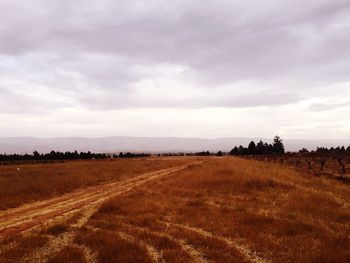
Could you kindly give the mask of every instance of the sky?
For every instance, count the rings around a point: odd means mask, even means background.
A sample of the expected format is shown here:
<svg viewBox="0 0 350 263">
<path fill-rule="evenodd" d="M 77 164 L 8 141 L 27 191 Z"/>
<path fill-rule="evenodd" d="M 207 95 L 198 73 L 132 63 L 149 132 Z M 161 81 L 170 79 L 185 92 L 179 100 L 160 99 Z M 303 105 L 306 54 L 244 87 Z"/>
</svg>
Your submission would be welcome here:
<svg viewBox="0 0 350 263">
<path fill-rule="evenodd" d="M 0 0 L 0 137 L 19 136 L 51 137 L 72 136 L 100 137 L 105 136 L 144 136 L 217 138 L 222 137 L 271 137 L 278 133 L 282 138 L 299 139 L 350 139 L 350 0 L 246 0 L 242 1 L 176 0 L 169 1 L 155 0 L 136 1 L 132 0 L 74 0 L 70 1 L 50 0 L 28 0 L 24 1 Z"/>
</svg>

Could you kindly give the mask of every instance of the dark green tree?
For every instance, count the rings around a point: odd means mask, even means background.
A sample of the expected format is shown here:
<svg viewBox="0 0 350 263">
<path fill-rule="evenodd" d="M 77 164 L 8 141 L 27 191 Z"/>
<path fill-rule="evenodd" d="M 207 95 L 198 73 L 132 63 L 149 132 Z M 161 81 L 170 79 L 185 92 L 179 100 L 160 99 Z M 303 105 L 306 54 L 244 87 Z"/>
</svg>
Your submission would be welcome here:
<svg viewBox="0 0 350 263">
<path fill-rule="evenodd" d="M 254 141 L 251 141 L 248 146 L 248 151 L 250 155 L 255 155 L 256 153 L 256 145 Z"/>
<path fill-rule="evenodd" d="M 230 155 L 238 155 L 239 154 L 239 150 L 237 146 L 236 146 L 230 151 Z"/>
<path fill-rule="evenodd" d="M 276 135 L 273 140 L 273 146 L 272 144 L 273 151 L 274 153 L 279 154 L 284 154 L 285 152 L 285 150 L 283 142 L 281 138 L 277 135 Z"/>
<path fill-rule="evenodd" d="M 38 151 L 34 151 L 33 154 L 33 156 L 35 160 L 39 160 L 40 159 L 40 155 Z"/>
<path fill-rule="evenodd" d="M 261 155 L 265 154 L 266 153 L 264 143 L 261 139 L 257 144 L 256 147 L 256 154 Z"/>
</svg>

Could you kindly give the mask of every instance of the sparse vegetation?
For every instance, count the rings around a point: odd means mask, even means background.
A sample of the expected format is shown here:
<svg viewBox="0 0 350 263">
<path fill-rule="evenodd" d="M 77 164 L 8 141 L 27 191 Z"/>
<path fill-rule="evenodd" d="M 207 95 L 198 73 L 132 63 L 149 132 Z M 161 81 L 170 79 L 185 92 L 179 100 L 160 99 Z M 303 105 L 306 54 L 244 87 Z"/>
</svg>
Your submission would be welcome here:
<svg viewBox="0 0 350 263">
<path fill-rule="evenodd" d="M 260 156 L 258 155 L 254 156 L 250 156 L 244 157 L 255 159 L 261 161 L 284 165 L 296 168 L 306 173 L 315 175 L 319 176 L 320 175 L 325 176 L 329 178 L 340 180 L 347 183 L 350 183 L 350 154 L 346 152 L 320 151 L 312 151 L 310 152 L 305 149 L 297 153 L 288 153 L 283 155 L 273 156 L 266 156 L 268 155 Z"/>
</svg>

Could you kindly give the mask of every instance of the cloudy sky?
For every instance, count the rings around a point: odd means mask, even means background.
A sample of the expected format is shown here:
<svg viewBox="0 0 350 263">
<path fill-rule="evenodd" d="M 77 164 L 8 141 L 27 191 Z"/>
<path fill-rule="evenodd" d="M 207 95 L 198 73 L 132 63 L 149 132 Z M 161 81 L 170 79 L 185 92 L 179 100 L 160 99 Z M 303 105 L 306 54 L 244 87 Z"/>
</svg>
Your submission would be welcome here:
<svg viewBox="0 0 350 263">
<path fill-rule="evenodd" d="M 32 136 L 43 137 L 66 136 L 102 136 L 121 135 L 144 136 L 217 137 L 255 136 L 270 137 L 277 133 L 285 138 L 350 139 L 350 0 L 246 0 L 242 1 L 220 0 L 144 0 L 75 0 L 71 1 L 49 0 L 28 0 L 24 1 L 0 0 L 0 136 Z"/>
</svg>

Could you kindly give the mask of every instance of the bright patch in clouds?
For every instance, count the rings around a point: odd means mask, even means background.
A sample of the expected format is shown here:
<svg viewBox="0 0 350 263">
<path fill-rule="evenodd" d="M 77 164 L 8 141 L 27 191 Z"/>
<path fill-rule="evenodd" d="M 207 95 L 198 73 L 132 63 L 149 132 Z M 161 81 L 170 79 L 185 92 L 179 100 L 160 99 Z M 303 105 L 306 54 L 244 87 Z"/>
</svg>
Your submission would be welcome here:
<svg viewBox="0 0 350 263">
<path fill-rule="evenodd" d="M 149 136 L 218 137 L 230 136 L 271 137 L 277 133 L 286 138 L 320 138 L 339 139 L 350 138 L 350 4 L 348 0 L 327 1 L 323 0 L 302 2 L 288 0 L 284 1 L 192 1 L 73 1 L 19 1 L 0 0 L 1 23 L 0 28 L 0 136 L 97 136 L 120 135 Z"/>
</svg>

